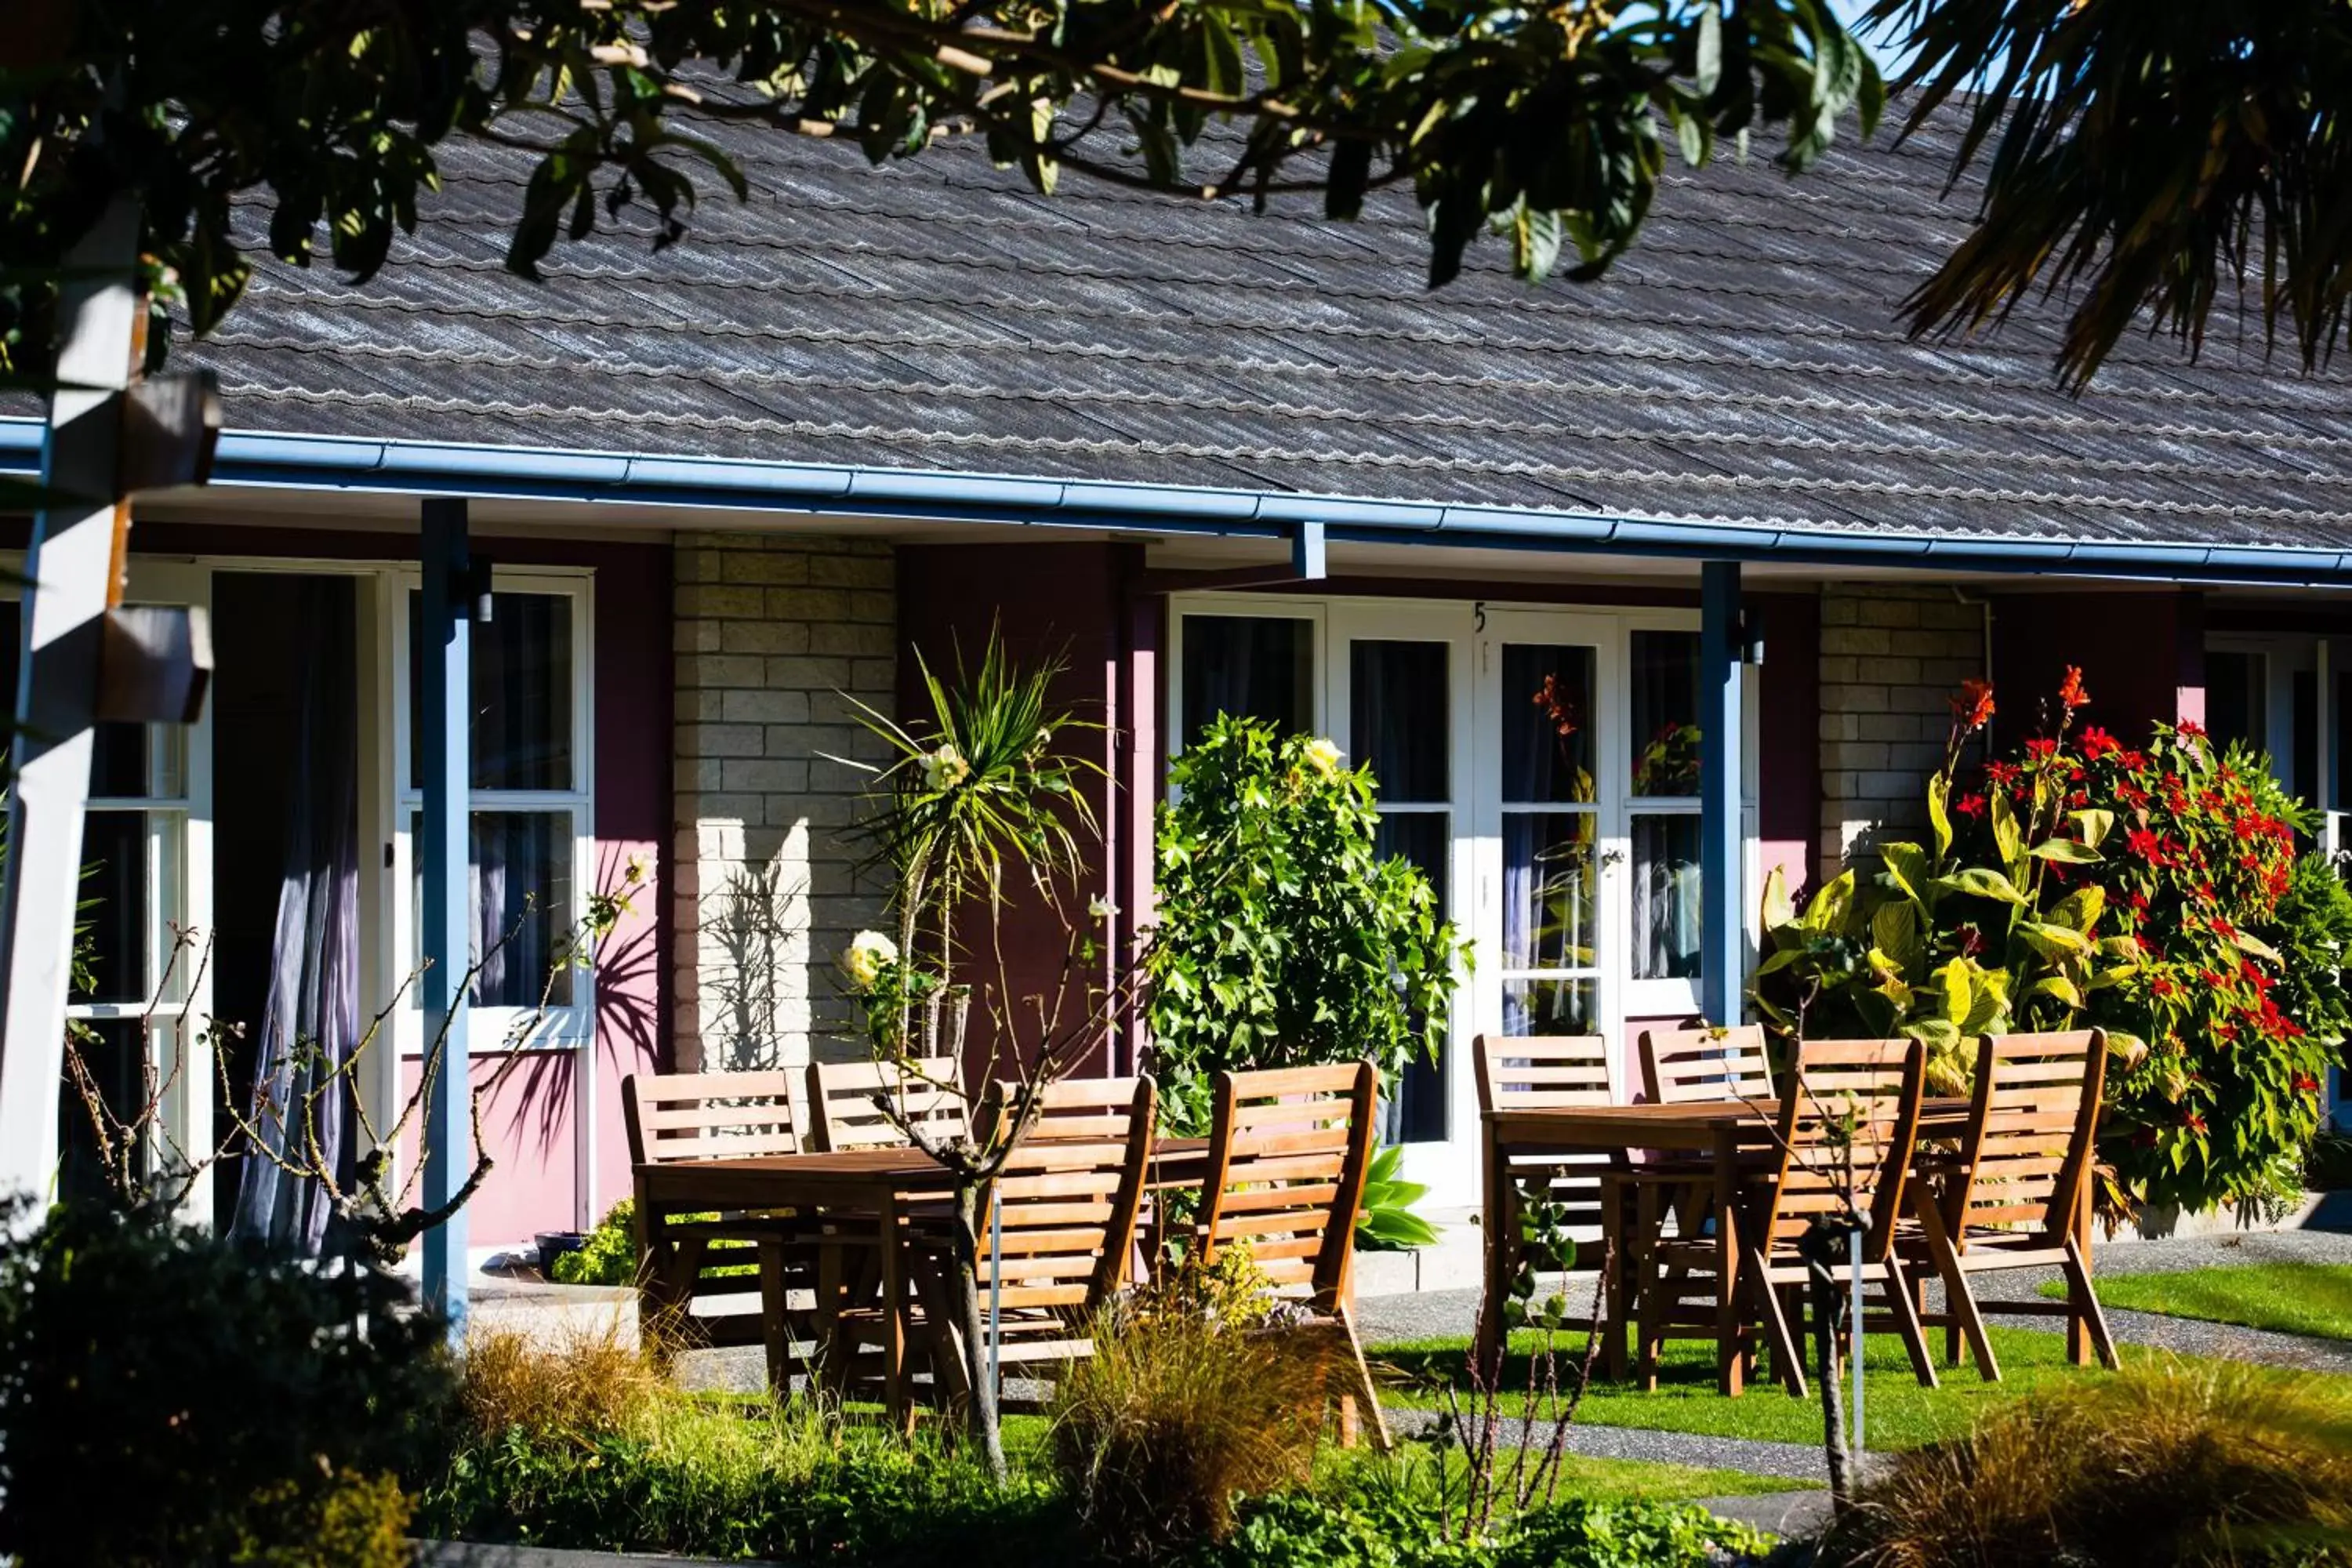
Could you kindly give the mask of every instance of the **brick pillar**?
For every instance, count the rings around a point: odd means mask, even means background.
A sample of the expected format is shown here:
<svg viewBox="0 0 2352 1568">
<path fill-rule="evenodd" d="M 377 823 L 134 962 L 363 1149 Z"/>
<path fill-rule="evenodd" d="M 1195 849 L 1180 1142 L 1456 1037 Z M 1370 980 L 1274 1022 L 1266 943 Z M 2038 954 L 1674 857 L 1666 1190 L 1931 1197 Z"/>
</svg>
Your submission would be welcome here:
<svg viewBox="0 0 2352 1568">
<path fill-rule="evenodd" d="M 883 922 L 877 888 L 858 885 L 852 869 L 859 849 L 847 835 L 865 780 L 827 755 L 875 760 L 881 752 L 853 718 L 846 693 L 889 711 L 895 683 L 895 570 L 889 545 L 858 541 L 744 533 L 681 534 L 675 551 L 676 738 L 675 994 L 678 1069 L 711 1070 L 795 1066 L 852 1039 L 831 963 L 856 929 Z"/>
<path fill-rule="evenodd" d="M 1960 601 L 1949 587 L 1838 584 L 1824 588 L 1821 601 L 1820 669 L 1821 811 L 1817 876 L 1833 877 L 1849 854 L 1885 837 L 1918 837 L 1926 834 L 1925 783 L 1942 759 L 1950 717 L 1949 700 L 1963 679 L 1986 674 L 1983 606 Z"/>
</svg>

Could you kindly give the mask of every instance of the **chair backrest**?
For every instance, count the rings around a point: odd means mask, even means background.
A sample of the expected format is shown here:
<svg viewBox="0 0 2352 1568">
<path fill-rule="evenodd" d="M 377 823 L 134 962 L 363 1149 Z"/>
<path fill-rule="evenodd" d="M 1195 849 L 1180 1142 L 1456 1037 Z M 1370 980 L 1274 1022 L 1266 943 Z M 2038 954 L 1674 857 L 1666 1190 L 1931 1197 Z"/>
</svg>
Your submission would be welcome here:
<svg viewBox="0 0 2352 1568">
<path fill-rule="evenodd" d="M 623 1083 L 625 1122 L 632 1164 L 793 1153 L 800 1152 L 790 1071 L 774 1070 L 682 1074 L 632 1074 Z"/>
<path fill-rule="evenodd" d="M 1202 1261 L 1209 1264 L 1224 1247 L 1244 1246 L 1265 1279 L 1279 1291 L 1305 1295 L 1326 1310 L 1346 1304 L 1350 1286 L 1354 1226 L 1370 1155 L 1380 1077 L 1370 1060 L 1354 1064 L 1216 1074 L 1207 1171 L 1197 1238 Z"/>
<path fill-rule="evenodd" d="M 1749 1025 L 1726 1028 L 1643 1031 L 1639 1039 L 1645 1099 L 1652 1103 L 1684 1104 L 1738 1099 L 1754 1100 L 1773 1099 L 1775 1090 L 1762 1026 Z"/>
<path fill-rule="evenodd" d="M 1770 1180 L 1761 1221 L 1767 1248 L 1790 1248 L 1816 1216 L 1843 1208 L 1842 1187 L 1850 1187 L 1852 1200 L 1872 1216 L 1864 1252 L 1873 1262 L 1884 1258 L 1898 1220 L 1917 1128 L 1925 1066 L 1925 1046 L 1916 1039 L 1801 1041 L 1778 1121 L 1778 1143 L 1766 1165 Z"/>
<path fill-rule="evenodd" d="M 1507 1037 L 1480 1035 L 1474 1043 L 1475 1073 L 1480 1110 L 1604 1106 L 1612 1103 L 1607 1061 L 1607 1041 L 1597 1036 Z"/>
<path fill-rule="evenodd" d="M 1126 1136 L 1137 1089 L 1143 1079 L 1129 1078 L 1061 1079 L 1045 1085 L 1040 1091 L 1041 1104 L 1038 1121 L 1028 1135 L 1033 1138 L 1115 1138 Z M 994 1085 L 990 1106 L 1009 1106 L 1016 1101 L 1022 1087 L 1015 1081 L 1001 1080 Z"/>
<path fill-rule="evenodd" d="M 1124 1079 L 1125 1099 L 1101 1114 L 1077 1118 L 1094 1130 L 1044 1135 L 1035 1128 L 1008 1157 L 1004 1169 L 980 1199 L 983 1216 L 995 1203 L 993 1238 L 984 1227 L 979 1253 L 984 1276 L 993 1247 L 1002 1253 L 1000 1301 L 1003 1307 L 1062 1309 L 1072 1321 L 1107 1301 L 1126 1282 L 1151 1149 L 1156 1116 L 1155 1085 L 1147 1077 Z M 992 1100 L 984 1116 L 1002 1114 L 1002 1104 Z M 1097 1108 L 1107 1104 L 1106 1097 L 1089 1096 Z"/>
<path fill-rule="evenodd" d="M 967 1129 L 966 1105 L 960 1088 L 959 1063 L 950 1057 L 810 1064 L 807 1071 L 811 1142 L 822 1152 L 909 1146 L 912 1141 L 899 1122 L 911 1123 L 940 1138 L 961 1136 Z M 886 1116 L 876 1103 L 877 1095 L 886 1095 L 899 1121 Z"/>
<path fill-rule="evenodd" d="M 1480 1036 L 1474 1041 L 1474 1066 L 1480 1111 L 1607 1106 L 1612 1102 L 1607 1065 L 1608 1043 L 1599 1036 L 1514 1037 Z M 1509 1161 L 1510 1178 L 1522 1192 L 1540 1189 L 1545 1200 L 1561 1205 L 1560 1224 L 1578 1240 L 1590 1240 L 1602 1232 L 1602 1173 L 1612 1166 L 1607 1153 L 1513 1155 Z"/>
<path fill-rule="evenodd" d="M 2069 1229 L 2091 1170 L 2107 1050 L 2102 1030 L 1993 1036 L 1979 1042 L 1971 1112 L 1960 1155 L 1965 1167 L 1946 1188 L 1944 1216 L 1956 1240 L 1965 1245 L 1967 1226 L 2026 1226 L 2054 1235 Z"/>
</svg>

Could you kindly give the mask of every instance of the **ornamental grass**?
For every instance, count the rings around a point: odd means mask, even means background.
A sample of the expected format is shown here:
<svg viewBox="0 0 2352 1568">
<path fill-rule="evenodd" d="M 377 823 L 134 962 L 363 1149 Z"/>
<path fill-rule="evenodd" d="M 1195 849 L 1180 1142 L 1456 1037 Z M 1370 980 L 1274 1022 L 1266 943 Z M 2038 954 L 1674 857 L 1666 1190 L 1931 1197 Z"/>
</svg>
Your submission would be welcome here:
<svg viewBox="0 0 2352 1568">
<path fill-rule="evenodd" d="M 2043 1395 L 1988 1418 L 1968 1437 L 1908 1452 L 1857 1496 L 1853 1510 L 1828 1534 L 1818 1562 L 1847 1568 L 2200 1568 L 2211 1565 L 2352 1564 L 2352 1399 L 2330 1380 L 2301 1379 L 2243 1365 L 2166 1363 Z"/>
</svg>

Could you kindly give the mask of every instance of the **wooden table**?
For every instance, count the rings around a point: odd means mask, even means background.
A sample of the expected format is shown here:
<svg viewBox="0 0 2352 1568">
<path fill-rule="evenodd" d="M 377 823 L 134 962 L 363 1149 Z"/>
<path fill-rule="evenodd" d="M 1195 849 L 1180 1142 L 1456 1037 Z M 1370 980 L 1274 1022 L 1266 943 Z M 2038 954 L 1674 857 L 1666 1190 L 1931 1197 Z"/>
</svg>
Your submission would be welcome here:
<svg viewBox="0 0 2352 1568">
<path fill-rule="evenodd" d="M 1727 1100 L 1679 1105 L 1645 1104 L 1580 1108 L 1500 1110 L 1483 1112 L 1482 1182 L 1486 1271 L 1473 1352 L 1484 1358 L 1496 1352 L 1504 1331 L 1500 1307 L 1513 1272 L 1513 1237 L 1503 1221 L 1511 1211 L 1509 1162 L 1513 1156 L 1657 1150 L 1708 1157 L 1712 1176 L 1719 1289 L 1717 1301 L 1718 1387 L 1727 1395 L 1742 1394 L 1746 1369 L 1739 1349 L 1739 1168 L 1741 1152 L 1770 1147 L 1779 1102 Z M 1921 1138 L 1957 1136 L 1965 1131 L 1970 1101 L 1957 1098 L 1923 1100 L 1919 1130 Z"/>
<path fill-rule="evenodd" d="M 837 1259 L 844 1248 L 878 1248 L 884 1315 L 884 1394 L 894 1416 L 908 1409 L 907 1352 L 911 1326 L 907 1308 L 909 1262 L 905 1245 L 905 1223 L 914 1208 L 952 1198 L 954 1177 L 918 1150 L 903 1147 L 640 1164 L 635 1167 L 635 1200 L 650 1236 L 660 1236 L 662 1216 L 709 1212 L 798 1213 L 824 1257 Z M 1208 1139 L 1156 1140 L 1146 1186 L 1162 1192 L 1198 1186 L 1207 1174 Z M 665 1299 L 681 1303 L 693 1293 L 699 1258 L 656 1240 L 651 1270 L 652 1288 Z M 825 1286 L 820 1285 L 819 1314 L 826 1317 Z"/>
</svg>

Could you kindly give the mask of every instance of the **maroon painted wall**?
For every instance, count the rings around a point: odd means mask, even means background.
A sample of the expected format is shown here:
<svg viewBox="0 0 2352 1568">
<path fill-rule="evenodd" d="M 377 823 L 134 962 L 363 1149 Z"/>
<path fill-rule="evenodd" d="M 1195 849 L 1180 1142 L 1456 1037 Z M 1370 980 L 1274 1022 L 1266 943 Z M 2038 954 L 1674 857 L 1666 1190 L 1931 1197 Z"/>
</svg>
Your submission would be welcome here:
<svg viewBox="0 0 2352 1568">
<path fill-rule="evenodd" d="M 2019 593 L 1992 595 L 1991 662 L 1998 710 L 1991 731 L 1995 750 L 2006 750 L 2047 729 L 2053 698 L 2068 665 L 2079 667 L 2092 703 L 2078 721 L 2105 727 L 2128 742 L 2144 738 L 2151 723 L 2202 715 L 2204 622 L 2202 595 L 2190 591 L 2167 589 L 2124 593 Z"/>
<path fill-rule="evenodd" d="M 1066 666 L 1054 687 L 1056 702 L 1088 731 L 1066 739 L 1070 751 L 1100 769 L 1084 792 L 1100 835 L 1079 833 L 1087 863 L 1074 885 L 1060 889 L 1061 909 L 1071 921 L 1085 922 L 1091 898 L 1119 898 L 1122 878 L 1105 869 L 1118 865 L 1135 829 L 1118 790 L 1123 697 L 1130 687 L 1125 652 L 1129 624 L 1127 584 L 1141 564 L 1136 548 L 1100 542 L 1034 544 L 915 545 L 898 551 L 898 623 L 902 654 L 919 653 L 937 675 L 950 675 L 959 655 L 976 663 L 994 626 L 1016 666 L 1030 668 L 1056 658 Z M 1040 895 L 1023 888 L 1010 900 L 1001 924 L 1004 970 L 997 1004 L 1058 994 L 1070 940 Z M 901 657 L 898 695 L 900 721 L 914 723 L 929 711 L 914 658 Z M 967 1077 L 985 1074 L 1001 1044 L 975 1005 Z M 974 910 L 959 924 L 961 939 L 975 960 L 989 952 L 984 918 Z M 1075 982 L 1064 1003 L 1064 1016 L 1082 1016 L 1087 1000 Z M 995 984 L 993 959 L 965 976 Z M 1107 1063 L 1097 1055 L 1078 1070 L 1103 1070 Z M 1018 1043 L 1034 1048 L 1034 1022 Z M 1107 953 L 1096 981 L 1108 978 Z"/>
</svg>

